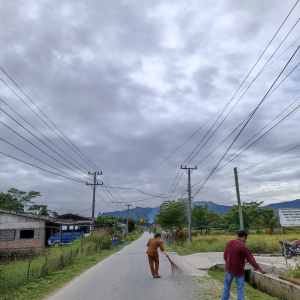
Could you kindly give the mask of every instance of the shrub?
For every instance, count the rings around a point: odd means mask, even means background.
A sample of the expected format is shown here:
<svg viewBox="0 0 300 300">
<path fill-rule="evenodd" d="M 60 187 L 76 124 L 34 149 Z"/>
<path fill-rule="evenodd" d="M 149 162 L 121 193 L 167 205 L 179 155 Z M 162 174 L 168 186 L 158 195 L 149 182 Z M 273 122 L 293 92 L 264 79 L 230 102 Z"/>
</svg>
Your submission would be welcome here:
<svg viewBox="0 0 300 300">
<path fill-rule="evenodd" d="M 177 244 L 181 244 L 182 247 L 183 245 L 187 240 L 188 238 L 188 232 L 183 230 L 176 230 L 174 234 L 174 239 L 176 240 Z"/>
<path fill-rule="evenodd" d="M 195 237 L 196 236 L 198 235 L 198 230 L 193 230 L 191 233 L 191 235 Z"/>
</svg>

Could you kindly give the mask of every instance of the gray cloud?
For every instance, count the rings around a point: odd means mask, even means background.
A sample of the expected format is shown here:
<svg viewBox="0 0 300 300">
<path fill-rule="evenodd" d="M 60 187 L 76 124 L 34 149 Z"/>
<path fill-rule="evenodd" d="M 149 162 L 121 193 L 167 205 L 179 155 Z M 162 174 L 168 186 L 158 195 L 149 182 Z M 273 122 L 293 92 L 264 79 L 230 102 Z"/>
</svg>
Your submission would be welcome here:
<svg viewBox="0 0 300 300">
<path fill-rule="evenodd" d="M 116 187 L 133 187 L 153 195 L 168 194 L 172 186 L 177 188 L 172 197 L 185 197 L 186 174 L 179 172 L 180 182 L 174 181 L 182 163 L 187 163 L 193 150 L 198 153 L 188 164 L 200 164 L 192 176 L 194 194 L 208 173 L 214 168 L 233 141 L 240 129 L 235 129 L 257 106 L 298 45 L 289 46 L 298 38 L 295 28 L 274 57 L 274 63 L 262 73 L 239 102 L 242 92 L 231 102 L 210 132 L 205 136 L 222 109 L 232 97 L 294 4 L 294 1 L 274 1 L 271 7 L 267 1 L 240 2 L 236 0 L 217 2 L 198 0 L 186 2 L 172 1 L 59 1 L 17 1 L 0 4 L 1 46 L 0 65 L 34 101 L 50 119 L 89 160 L 61 140 L 57 129 L 50 130 L 0 81 L 1 98 L 68 155 L 63 153 L 21 119 L 1 102 L 0 107 L 38 136 L 44 143 L 56 149 L 66 160 L 57 155 L 1 112 L 0 120 L 67 166 L 61 164 L 43 153 L 0 124 L 1 137 L 56 168 L 84 181 L 79 183 L 43 171 L 0 154 L 1 192 L 13 187 L 20 189 L 41 191 L 42 195 L 37 201 L 59 212 L 81 212 L 86 215 L 91 215 L 92 190 L 83 183 L 89 178 L 87 171 L 95 171 L 96 166 L 105 173 L 97 178 Z M 246 201 L 258 200 L 269 203 L 299 198 L 298 180 L 299 176 L 298 159 L 299 148 L 280 154 L 299 144 L 299 114 L 297 110 L 293 115 L 279 125 L 262 141 L 242 154 L 236 159 L 218 171 L 197 195 L 195 199 L 229 204 L 236 202 L 233 172 L 235 165 L 240 172 L 241 196 Z M 298 68 L 260 107 L 225 157 L 225 164 L 230 156 L 240 152 L 239 148 L 299 97 Z M 131 201 L 143 200 L 151 197 L 134 190 L 116 190 L 98 187 L 97 212 L 119 210 Z M 246 83 L 252 80 L 295 22 L 299 13 L 298 5 Z M 1 151 L 32 164 L 57 172 L 0 140 Z M 46 123 L 53 127 L 1 71 L 1 76 Z M 132 204 L 140 206 L 155 206 L 160 204 L 165 198 L 154 198 Z M 298 53 L 284 74 L 288 73 L 300 58 Z M 196 148 L 203 138 L 206 144 L 200 149 L 203 143 Z M 296 101 L 285 114 L 297 106 Z M 274 121 L 263 132 L 275 125 Z M 210 137 L 219 124 L 219 129 Z"/>
</svg>

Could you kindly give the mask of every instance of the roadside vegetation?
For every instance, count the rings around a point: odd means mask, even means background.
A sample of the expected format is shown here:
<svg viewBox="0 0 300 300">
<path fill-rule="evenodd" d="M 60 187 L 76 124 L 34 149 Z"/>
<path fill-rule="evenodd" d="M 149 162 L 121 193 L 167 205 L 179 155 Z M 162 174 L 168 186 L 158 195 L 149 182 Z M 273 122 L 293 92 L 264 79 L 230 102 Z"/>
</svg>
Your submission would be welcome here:
<svg viewBox="0 0 300 300">
<path fill-rule="evenodd" d="M 187 225 L 188 227 L 187 212 L 187 199 L 180 199 L 177 201 L 166 201 L 161 205 L 159 214 L 155 217 L 162 228 L 162 235 L 165 236 L 165 228 L 168 232 L 172 231 L 172 244 L 167 247 L 167 251 L 172 251 L 176 252 L 180 255 L 187 255 L 202 252 L 223 252 L 228 241 L 235 238 L 240 226 L 238 205 L 233 206 L 224 214 L 220 214 L 208 209 L 208 205 L 202 206 L 193 206 L 191 212 L 192 244 L 188 243 Z M 262 202 L 253 201 L 249 203 L 242 203 L 242 209 L 243 221 L 245 229 L 249 234 L 246 244 L 253 254 L 276 254 L 281 255 L 282 248 L 279 243 L 282 239 L 281 229 L 278 216 L 276 211 L 271 209 L 262 207 Z M 293 242 L 300 239 L 300 228 L 283 228 L 285 241 Z M 289 275 L 295 278 L 300 278 L 300 262 L 296 259 L 296 267 L 291 268 Z"/>
<path fill-rule="evenodd" d="M 198 234 L 198 235 L 192 237 L 192 244 L 190 245 L 186 238 L 183 244 L 175 240 L 174 239 L 170 246 L 167 246 L 168 251 L 172 251 L 176 252 L 180 255 L 187 255 L 195 253 L 204 252 L 224 252 L 227 242 L 231 239 L 236 238 L 236 234 L 224 233 L 214 234 L 211 232 L 213 234 L 203 235 Z M 281 248 L 279 242 L 283 237 L 279 234 L 270 235 L 264 234 L 251 234 L 251 231 L 246 244 L 253 254 L 277 254 L 281 255 Z M 285 234 L 285 239 L 293 241 L 298 237 L 299 239 L 299 233 L 295 232 L 296 233 L 291 233 Z"/>
<path fill-rule="evenodd" d="M 247 283 L 245 281 L 245 294 L 247 298 L 247 299 L 252 300 L 258 300 L 256 299 L 265 300 L 278 299 L 277 297 L 273 297 L 265 293 L 259 291 L 253 288 Z M 214 279 L 221 283 L 223 286 L 224 280 L 224 271 L 221 270 L 217 268 L 213 268 L 209 271 L 209 275 Z M 231 294 L 237 294 L 237 290 L 236 286 L 235 281 L 233 281 L 231 289 Z M 223 297 L 220 293 L 219 298 Z"/>
<path fill-rule="evenodd" d="M 127 237 L 127 244 L 122 244 L 118 247 L 111 247 L 111 239 L 109 235 L 101 236 L 90 235 L 90 237 L 74 241 L 72 244 L 60 247 L 47 249 L 36 256 L 31 258 L 14 261 L 1 268 L 0 279 L 0 300 L 25 300 L 30 299 L 34 300 L 41 299 L 49 293 L 60 287 L 83 272 L 117 251 L 142 235 L 137 233 Z"/>
</svg>

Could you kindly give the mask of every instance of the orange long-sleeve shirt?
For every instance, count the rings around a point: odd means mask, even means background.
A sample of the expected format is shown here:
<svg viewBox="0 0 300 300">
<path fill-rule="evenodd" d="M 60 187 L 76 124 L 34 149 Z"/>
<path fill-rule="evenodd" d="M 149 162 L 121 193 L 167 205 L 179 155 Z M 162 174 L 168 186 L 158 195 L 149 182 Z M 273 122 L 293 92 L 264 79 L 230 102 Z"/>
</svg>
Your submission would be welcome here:
<svg viewBox="0 0 300 300">
<path fill-rule="evenodd" d="M 161 242 L 159 238 L 153 238 L 149 239 L 149 240 L 147 244 L 148 248 L 146 254 L 153 256 L 158 256 L 158 247 L 162 250 L 160 251 L 164 251 L 164 247 L 162 242 Z"/>
</svg>

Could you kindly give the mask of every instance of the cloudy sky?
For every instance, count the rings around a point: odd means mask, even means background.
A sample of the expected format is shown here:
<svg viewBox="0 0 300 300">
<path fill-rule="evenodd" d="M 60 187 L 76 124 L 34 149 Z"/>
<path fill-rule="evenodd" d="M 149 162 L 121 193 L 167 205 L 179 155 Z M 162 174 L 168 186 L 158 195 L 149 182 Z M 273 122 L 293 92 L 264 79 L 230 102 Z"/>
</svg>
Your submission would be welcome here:
<svg viewBox="0 0 300 300">
<path fill-rule="evenodd" d="M 59 0 L 29 1 L 0 1 L 0 152 L 0 191 L 5 192 L 12 187 L 25 191 L 39 191 L 43 195 L 35 201 L 61 214 L 70 212 L 91 216 L 93 190 L 86 182 L 92 183 L 92 176 L 88 172 L 103 171 L 96 179 L 105 185 L 97 187 L 95 214 L 126 209 L 126 204 L 142 207 L 156 207 L 164 201 L 187 197 L 187 173 L 179 166 L 198 167 L 191 173 L 193 201 L 212 201 L 219 204 L 231 205 L 236 203 L 234 167 L 238 169 L 241 198 L 243 202 L 262 201 L 266 204 L 299 199 L 300 156 L 299 121 L 300 73 L 297 65 L 300 61 L 298 18 L 300 14 L 300 3 L 291 11 L 297 0 L 214 1 L 210 0 L 156 0 L 85 0 Z"/>
</svg>

